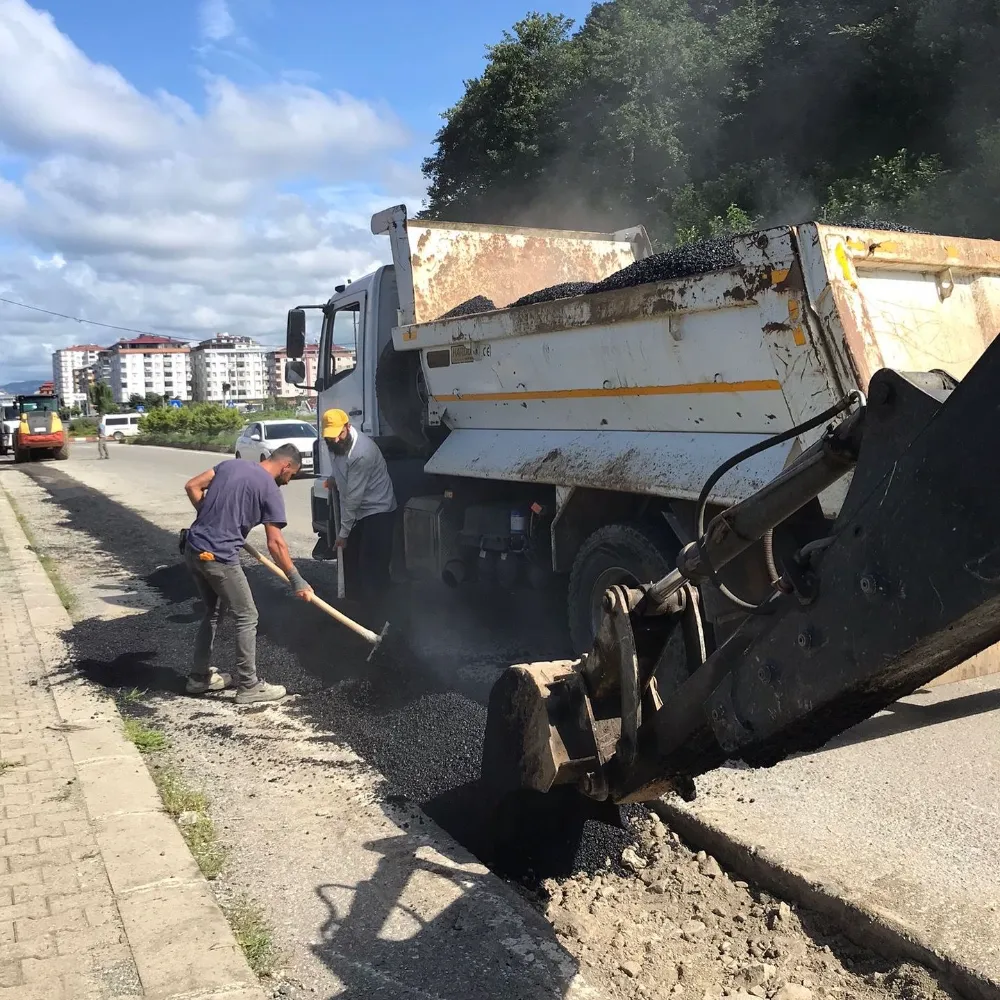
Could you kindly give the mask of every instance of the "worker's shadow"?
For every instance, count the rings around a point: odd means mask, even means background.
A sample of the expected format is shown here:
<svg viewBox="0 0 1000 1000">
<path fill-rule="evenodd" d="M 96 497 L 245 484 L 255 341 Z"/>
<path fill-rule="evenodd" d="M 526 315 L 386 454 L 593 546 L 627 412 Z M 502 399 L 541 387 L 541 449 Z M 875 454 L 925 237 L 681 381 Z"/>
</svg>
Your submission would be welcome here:
<svg viewBox="0 0 1000 1000">
<path fill-rule="evenodd" d="M 467 858 L 446 857 L 447 847 L 402 834 L 363 844 L 377 858 L 366 880 L 322 884 L 315 888 L 328 913 L 311 951 L 344 985 L 338 997 L 369 1000 L 377 996 L 435 998 L 439 1000 L 472 1000 L 479 997 L 551 998 L 586 989 L 579 980 L 577 961 L 563 948 L 543 916 L 531 913 L 508 887 Z"/>
</svg>

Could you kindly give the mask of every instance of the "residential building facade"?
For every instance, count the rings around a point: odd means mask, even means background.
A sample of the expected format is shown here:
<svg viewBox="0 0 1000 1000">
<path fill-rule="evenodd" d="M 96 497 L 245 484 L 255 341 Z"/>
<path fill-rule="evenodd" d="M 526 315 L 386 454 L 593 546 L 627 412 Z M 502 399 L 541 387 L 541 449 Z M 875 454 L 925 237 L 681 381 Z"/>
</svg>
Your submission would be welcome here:
<svg viewBox="0 0 1000 1000">
<path fill-rule="evenodd" d="M 88 398 L 90 389 L 95 383 L 102 382 L 111 387 L 112 357 L 112 351 L 105 349 L 98 352 L 97 359 L 93 364 L 76 370 L 74 374 L 76 392 Z"/>
<path fill-rule="evenodd" d="M 192 399 L 190 386 L 191 378 L 190 348 L 185 342 L 170 338 L 143 334 L 132 338 L 121 340 L 111 348 L 110 383 L 117 403 L 127 404 L 131 396 L 153 393 L 169 398 L 188 400 Z"/>
<path fill-rule="evenodd" d="M 268 351 L 250 338 L 221 333 L 210 339 L 201 342 L 191 349 L 191 368 L 192 398 L 199 402 L 230 402 L 239 403 L 265 399 L 269 394 Z"/>
<path fill-rule="evenodd" d="M 76 345 L 55 351 L 52 356 L 52 367 L 54 391 L 63 406 L 70 407 L 83 404 L 86 400 L 86 394 L 79 391 L 77 384 L 77 373 L 82 369 L 88 368 L 97 362 L 99 353 L 104 349 L 99 345 L 91 344 L 87 345 Z"/>
</svg>

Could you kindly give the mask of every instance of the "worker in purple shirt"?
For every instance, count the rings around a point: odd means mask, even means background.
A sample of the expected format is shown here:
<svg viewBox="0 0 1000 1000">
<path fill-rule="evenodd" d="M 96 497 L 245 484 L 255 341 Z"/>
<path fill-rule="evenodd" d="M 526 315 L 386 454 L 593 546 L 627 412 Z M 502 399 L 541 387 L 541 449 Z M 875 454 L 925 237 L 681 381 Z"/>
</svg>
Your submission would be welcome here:
<svg viewBox="0 0 1000 1000">
<path fill-rule="evenodd" d="M 227 609 L 234 614 L 236 629 L 237 704 L 244 705 L 278 700 L 286 695 L 286 688 L 259 680 L 256 670 L 256 637 L 258 614 L 247 579 L 240 565 L 239 553 L 251 528 L 264 524 L 269 553 L 289 578 L 296 596 L 309 601 L 313 592 L 294 566 L 281 530 L 287 524 L 283 499 L 279 491 L 301 468 L 301 455 L 292 444 L 281 446 L 260 464 L 241 459 L 227 460 L 188 481 L 184 488 L 198 515 L 184 538 L 184 556 L 206 608 L 196 639 L 191 672 L 185 689 L 190 695 L 220 691 L 232 685 L 232 675 L 216 671 L 210 664 L 218 622 Z"/>
</svg>

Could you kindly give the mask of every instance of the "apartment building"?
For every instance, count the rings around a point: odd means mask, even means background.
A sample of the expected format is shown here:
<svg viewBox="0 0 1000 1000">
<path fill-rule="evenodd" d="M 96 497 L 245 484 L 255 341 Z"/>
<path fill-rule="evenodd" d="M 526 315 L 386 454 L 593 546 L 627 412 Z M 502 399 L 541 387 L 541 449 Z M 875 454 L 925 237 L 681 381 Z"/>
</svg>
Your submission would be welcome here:
<svg viewBox="0 0 1000 1000">
<path fill-rule="evenodd" d="M 131 395 L 154 393 L 168 398 L 191 399 L 191 379 L 190 348 L 185 342 L 170 338 L 143 334 L 129 339 L 121 340 L 111 348 L 110 383 L 116 402 L 126 405 Z"/>
<path fill-rule="evenodd" d="M 75 391 L 85 397 L 89 396 L 89 390 L 96 383 L 101 382 L 111 385 L 111 375 L 112 367 L 111 363 L 112 353 L 109 349 L 103 349 L 98 352 L 96 361 L 89 366 L 75 370 L 74 375 Z"/>
<path fill-rule="evenodd" d="M 76 345 L 55 351 L 52 355 L 52 367 L 54 391 L 66 408 L 86 402 L 86 394 L 79 391 L 77 384 L 77 373 L 95 364 L 102 349 L 101 345 L 90 344 L 86 345 Z"/>
<path fill-rule="evenodd" d="M 269 394 L 269 378 L 268 351 L 250 338 L 221 333 L 210 339 L 201 342 L 191 349 L 191 368 L 192 398 L 199 402 L 245 402 L 265 399 Z"/>
</svg>

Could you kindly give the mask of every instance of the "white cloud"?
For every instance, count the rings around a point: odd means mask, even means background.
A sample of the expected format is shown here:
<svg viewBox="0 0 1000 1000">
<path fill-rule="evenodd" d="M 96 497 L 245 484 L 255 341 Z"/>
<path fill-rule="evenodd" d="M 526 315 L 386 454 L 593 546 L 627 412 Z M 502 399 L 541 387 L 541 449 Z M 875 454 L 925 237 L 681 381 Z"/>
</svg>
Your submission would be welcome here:
<svg viewBox="0 0 1000 1000">
<path fill-rule="evenodd" d="M 236 30 L 235 22 L 231 14 L 226 0 L 202 0 L 199 12 L 199 24 L 202 37 L 207 41 L 216 42 L 222 41 L 234 35 Z"/>
<path fill-rule="evenodd" d="M 0 0 L 0 146 L 19 167 L 18 181 L 0 176 L 0 224 L 17 242 L 0 244 L 0 295 L 83 318 L 195 338 L 223 329 L 277 341 L 290 303 L 325 298 L 342 278 L 359 276 L 387 255 L 388 245 L 372 237 L 367 227 L 371 212 L 408 197 L 415 208 L 423 191 L 406 130 L 387 108 L 285 78 L 248 90 L 223 77 L 205 75 L 204 111 L 198 112 L 174 94 L 143 95 L 114 68 L 93 62 L 59 31 L 51 16 L 19 0 Z M 81 325 L 0 304 L 0 383 L 49 368 L 48 350 L 80 340 Z M 203 3 L 200 26 L 205 39 L 222 40 L 237 31 L 225 3 Z M 118 335 L 91 327 L 85 338 L 113 341 Z"/>
</svg>

